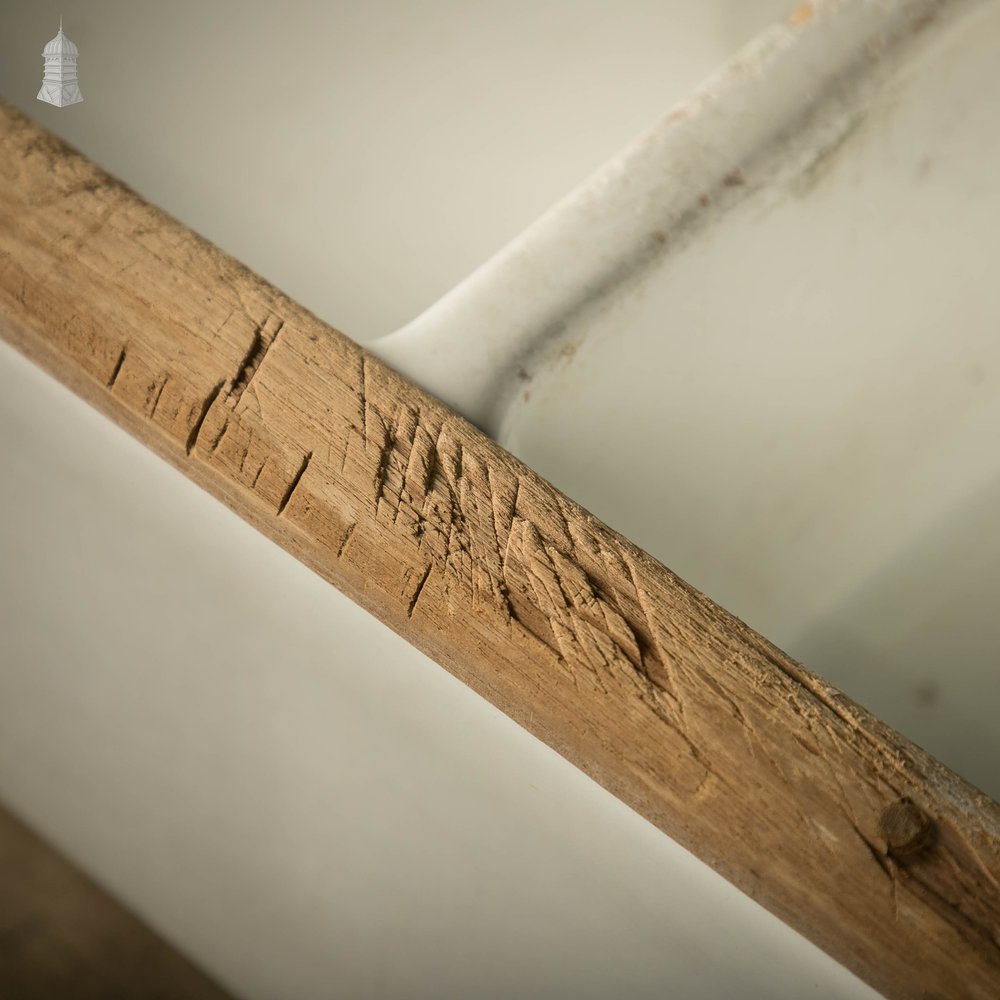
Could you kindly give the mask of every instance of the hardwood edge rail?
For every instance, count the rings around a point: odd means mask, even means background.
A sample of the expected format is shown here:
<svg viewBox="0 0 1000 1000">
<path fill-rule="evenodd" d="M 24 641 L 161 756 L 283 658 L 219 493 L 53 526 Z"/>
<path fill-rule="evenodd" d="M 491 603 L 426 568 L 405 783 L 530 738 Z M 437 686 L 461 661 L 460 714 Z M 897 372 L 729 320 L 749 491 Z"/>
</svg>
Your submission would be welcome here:
<svg viewBox="0 0 1000 1000">
<path fill-rule="evenodd" d="M 0 335 L 747 893 L 885 994 L 895 997 L 996 997 L 1000 991 L 1000 805 L 797 663 L 564 495 L 449 409 L 6 104 L 0 107 Z M 904 832 L 885 812 L 903 799 Z"/>
</svg>

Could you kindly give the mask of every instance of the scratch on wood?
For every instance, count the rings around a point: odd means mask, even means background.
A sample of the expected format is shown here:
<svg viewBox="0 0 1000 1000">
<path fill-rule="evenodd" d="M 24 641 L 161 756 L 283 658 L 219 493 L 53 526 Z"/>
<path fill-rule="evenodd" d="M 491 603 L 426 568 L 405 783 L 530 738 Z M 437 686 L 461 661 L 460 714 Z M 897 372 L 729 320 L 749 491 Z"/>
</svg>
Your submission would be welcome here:
<svg viewBox="0 0 1000 1000">
<path fill-rule="evenodd" d="M 422 429 L 420 425 L 420 414 L 418 408 L 407 405 L 402 407 L 396 425 L 396 443 L 404 446 L 397 457 L 398 487 L 393 498 L 393 525 L 397 523 L 400 512 L 409 501 L 411 493 L 408 480 L 410 473 L 410 464 L 416 452 L 417 435 Z"/>
<path fill-rule="evenodd" d="M 996 957 L 1000 957 L 1000 941 L 994 936 L 991 925 L 984 926 L 978 923 L 962 909 L 961 900 L 951 899 L 913 870 L 906 870 L 905 886 L 912 894 L 921 896 L 922 900 L 941 914 L 966 942 L 981 950 L 987 950 Z"/>
<path fill-rule="evenodd" d="M 962 838 L 968 850 L 968 854 L 972 857 L 981 873 L 987 878 L 994 888 L 1000 889 L 1000 883 L 988 868 L 976 849 L 968 840 L 963 837 Z"/>
<path fill-rule="evenodd" d="M 655 654 L 671 689 L 667 693 L 673 696 L 683 727 L 686 710 L 685 699 L 673 659 L 666 651 L 661 642 L 656 621 L 652 613 L 645 591 L 640 582 L 640 576 L 631 557 L 624 549 L 620 549 L 619 554 L 628 572 L 639 609 L 645 620 Z"/>
<path fill-rule="evenodd" d="M 210 444 L 209 451 L 211 452 L 215 452 L 228 431 L 230 423 L 230 418 L 227 416 L 224 421 L 222 426 L 219 432 Z"/>
<path fill-rule="evenodd" d="M 305 455 L 297 472 L 289 484 L 279 503 L 277 510 L 277 515 L 280 516 L 286 508 L 292 496 L 305 473 L 312 458 L 313 453 L 310 451 Z"/>
<path fill-rule="evenodd" d="M 344 445 L 340 467 L 340 473 L 343 474 L 345 469 L 348 456 L 350 449 L 351 435 L 348 433 L 343 435 Z"/>
<path fill-rule="evenodd" d="M 556 493 L 554 497 L 555 503 L 555 509 L 558 514 L 561 521 L 563 530 L 570 549 L 570 553 L 574 559 L 578 559 L 576 548 L 576 544 L 573 533 L 570 526 L 570 522 L 567 516 L 562 497 Z"/>
<path fill-rule="evenodd" d="M 762 738 L 749 718 L 726 691 L 724 687 L 711 675 L 710 671 L 704 671 L 700 679 L 715 691 L 721 702 L 728 707 L 733 718 L 738 722 L 749 753 L 751 757 L 756 757 L 758 746 L 774 770 L 784 781 L 788 780 L 785 770 L 769 752 Z"/>
<path fill-rule="evenodd" d="M 876 846 L 867 839 L 856 824 L 848 816 L 850 825 L 879 867 L 890 881 L 895 882 L 895 877 L 891 865 L 891 860 L 883 856 Z"/>
<path fill-rule="evenodd" d="M 341 557 L 346 549 L 348 544 L 352 537 L 356 527 L 357 527 L 356 523 L 351 523 L 348 527 L 336 553 L 338 559 Z"/>
<path fill-rule="evenodd" d="M 251 383 L 271 348 L 273 347 L 284 327 L 284 320 L 279 321 L 273 333 L 265 334 L 266 328 L 271 317 L 269 317 L 255 328 L 250 345 L 234 377 L 229 394 L 234 406 L 238 405 L 242 396 Z"/>
<path fill-rule="evenodd" d="M 360 372 L 359 376 L 360 390 L 360 400 L 359 398 L 362 442 L 363 440 L 365 451 L 367 451 L 368 442 L 367 429 L 367 373 L 366 358 L 363 350 L 360 356 Z"/>
<path fill-rule="evenodd" d="M 189 433 L 185 447 L 186 453 L 190 456 L 195 446 L 202 427 L 209 411 L 216 400 L 225 384 L 225 379 L 215 385 L 204 401 L 197 417 Z"/>
<path fill-rule="evenodd" d="M 395 442 L 393 433 L 390 428 L 384 427 L 384 436 L 374 474 L 373 481 L 373 494 L 376 505 L 382 500 L 388 474 L 390 460 Z"/>
<path fill-rule="evenodd" d="M 222 330 L 224 329 L 236 311 L 235 307 L 230 310 L 225 319 L 215 330 L 212 335 L 213 340 L 217 339 Z"/>
<path fill-rule="evenodd" d="M 128 346 L 126 343 L 122 348 L 107 383 L 107 388 L 113 389 L 121 370 L 127 355 Z"/>
<path fill-rule="evenodd" d="M 152 401 L 152 404 L 148 415 L 150 420 L 154 418 L 158 406 L 164 390 L 169 380 L 169 374 L 164 376 Z"/>
<path fill-rule="evenodd" d="M 514 486 L 510 492 L 511 498 L 509 504 L 500 502 L 503 498 L 498 491 L 498 487 L 494 481 L 495 475 L 491 465 L 486 461 L 485 468 L 486 489 L 488 489 L 494 522 L 493 527 L 493 533 L 496 544 L 496 551 L 499 562 L 501 578 L 502 574 L 503 551 L 502 547 L 506 545 L 513 520 L 519 483 L 518 479 L 514 476 Z"/>
<path fill-rule="evenodd" d="M 407 611 L 407 617 L 412 618 L 414 610 L 433 567 L 433 562 L 428 564 L 420 579 L 410 600 Z"/>
<path fill-rule="evenodd" d="M 241 476 L 244 474 L 245 466 L 251 449 L 253 445 L 254 437 L 254 431 L 251 429 L 245 446 L 242 451 L 239 468 L 239 472 Z"/>
<path fill-rule="evenodd" d="M 860 726 L 858 721 L 843 706 L 839 705 L 820 679 L 803 667 L 780 652 L 772 649 L 763 638 L 747 630 L 744 638 L 753 649 L 765 658 L 772 665 L 793 682 L 796 689 L 808 691 L 816 700 L 831 712 L 850 729 L 865 738 L 874 749 L 879 747 L 877 741 Z"/>
<path fill-rule="evenodd" d="M 255 489 L 258 481 L 267 463 L 267 457 L 265 457 L 254 476 L 251 484 L 251 489 Z"/>
</svg>

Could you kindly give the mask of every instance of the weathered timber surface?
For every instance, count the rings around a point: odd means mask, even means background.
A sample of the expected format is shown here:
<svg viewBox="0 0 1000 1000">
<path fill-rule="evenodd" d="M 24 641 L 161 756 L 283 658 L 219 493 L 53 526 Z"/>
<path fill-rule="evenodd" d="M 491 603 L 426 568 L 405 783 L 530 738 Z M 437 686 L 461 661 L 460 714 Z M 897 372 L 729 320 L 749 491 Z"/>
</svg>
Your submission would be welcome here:
<svg viewBox="0 0 1000 1000">
<path fill-rule="evenodd" d="M 226 1000 L 228 995 L 4 809 L 0 809 L 0 997 L 20 1000 Z"/>
<path fill-rule="evenodd" d="M 446 407 L 12 109 L 0 105 L 0 333 L 74 390 L 749 894 L 889 996 L 902 997 L 1000 997 L 1000 807 L 605 526 Z M 905 795 L 932 822 L 934 837 L 919 851 L 885 854 L 882 812 Z"/>
</svg>

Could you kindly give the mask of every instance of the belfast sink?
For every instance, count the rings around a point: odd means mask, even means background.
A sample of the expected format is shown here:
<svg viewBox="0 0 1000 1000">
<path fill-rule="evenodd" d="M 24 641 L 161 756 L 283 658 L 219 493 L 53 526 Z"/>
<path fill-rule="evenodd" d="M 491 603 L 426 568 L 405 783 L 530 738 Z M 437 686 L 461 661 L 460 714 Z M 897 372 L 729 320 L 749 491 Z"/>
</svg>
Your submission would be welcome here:
<svg viewBox="0 0 1000 1000">
<path fill-rule="evenodd" d="M 990 269 L 1000 255 L 1000 134 L 993 121 L 1000 80 L 993 42 L 1000 31 L 1000 7 L 986 4 L 920 26 L 892 68 L 879 66 L 876 81 L 851 74 L 795 136 L 742 168 L 724 206 L 685 222 L 680 240 L 569 325 L 541 362 L 528 366 L 503 424 L 502 441 L 533 467 L 715 599 L 992 795 L 1000 795 L 1000 765 L 995 720 L 999 703 L 1000 457 L 995 446 L 1000 428 L 1000 306 Z"/>
</svg>

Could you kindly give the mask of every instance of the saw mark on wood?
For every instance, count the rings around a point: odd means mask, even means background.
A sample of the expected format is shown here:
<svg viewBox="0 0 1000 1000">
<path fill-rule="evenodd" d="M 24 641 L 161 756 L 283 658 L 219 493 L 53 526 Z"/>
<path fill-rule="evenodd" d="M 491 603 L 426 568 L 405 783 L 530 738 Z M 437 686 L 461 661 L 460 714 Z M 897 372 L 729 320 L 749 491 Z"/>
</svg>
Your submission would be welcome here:
<svg viewBox="0 0 1000 1000">
<path fill-rule="evenodd" d="M 347 548 L 347 547 L 353 536 L 357 525 L 355 522 L 348 525 L 348 526 L 337 550 L 336 555 L 338 559 L 342 557 Z"/>
<path fill-rule="evenodd" d="M 126 344 L 121 349 L 115 364 L 106 384 L 108 389 L 113 389 L 124 364 L 127 355 L 128 345 Z"/>
<path fill-rule="evenodd" d="M 310 450 L 304 457 L 296 473 L 293 477 L 286 489 L 278 505 L 277 512 L 278 516 L 282 515 L 291 499 L 293 494 L 299 485 L 307 469 L 312 458 L 313 453 Z"/>
<path fill-rule="evenodd" d="M 365 450 L 367 451 L 368 443 L 367 420 L 367 370 L 365 353 L 362 351 L 359 356 L 359 363 L 360 367 L 359 376 L 359 402 L 361 429 L 361 435 Z"/>
<path fill-rule="evenodd" d="M 267 458 L 266 456 L 258 468 L 250 484 L 251 490 L 255 489 L 258 482 L 267 464 Z"/>
<path fill-rule="evenodd" d="M 415 608 L 427 581 L 433 568 L 433 563 L 429 563 L 420 578 L 408 605 L 407 612 L 407 617 L 412 618 Z"/>
<path fill-rule="evenodd" d="M 249 432 L 246 445 L 242 448 L 239 466 L 239 475 L 244 475 L 247 460 L 254 441 L 254 432 L 252 427 Z"/>
<path fill-rule="evenodd" d="M 212 441 L 209 446 L 209 452 L 214 453 L 218 448 L 222 440 L 227 434 L 230 424 L 230 418 L 227 416 L 224 420 L 221 428 Z"/>
<path fill-rule="evenodd" d="M 190 455 L 196 446 L 201 429 L 209 412 L 225 385 L 225 380 L 221 380 L 216 384 L 202 403 L 197 416 L 189 432 L 185 445 L 186 454 Z"/>
<path fill-rule="evenodd" d="M 149 410 L 148 416 L 151 420 L 154 418 L 162 396 L 170 377 L 167 373 L 162 379 L 156 392 Z"/>
<path fill-rule="evenodd" d="M 233 379 L 229 397 L 234 408 L 238 405 L 245 391 L 250 385 L 271 349 L 275 344 L 284 327 L 284 320 L 279 320 L 273 330 L 267 329 L 272 317 L 268 317 L 254 329 L 249 347 Z"/>
</svg>

